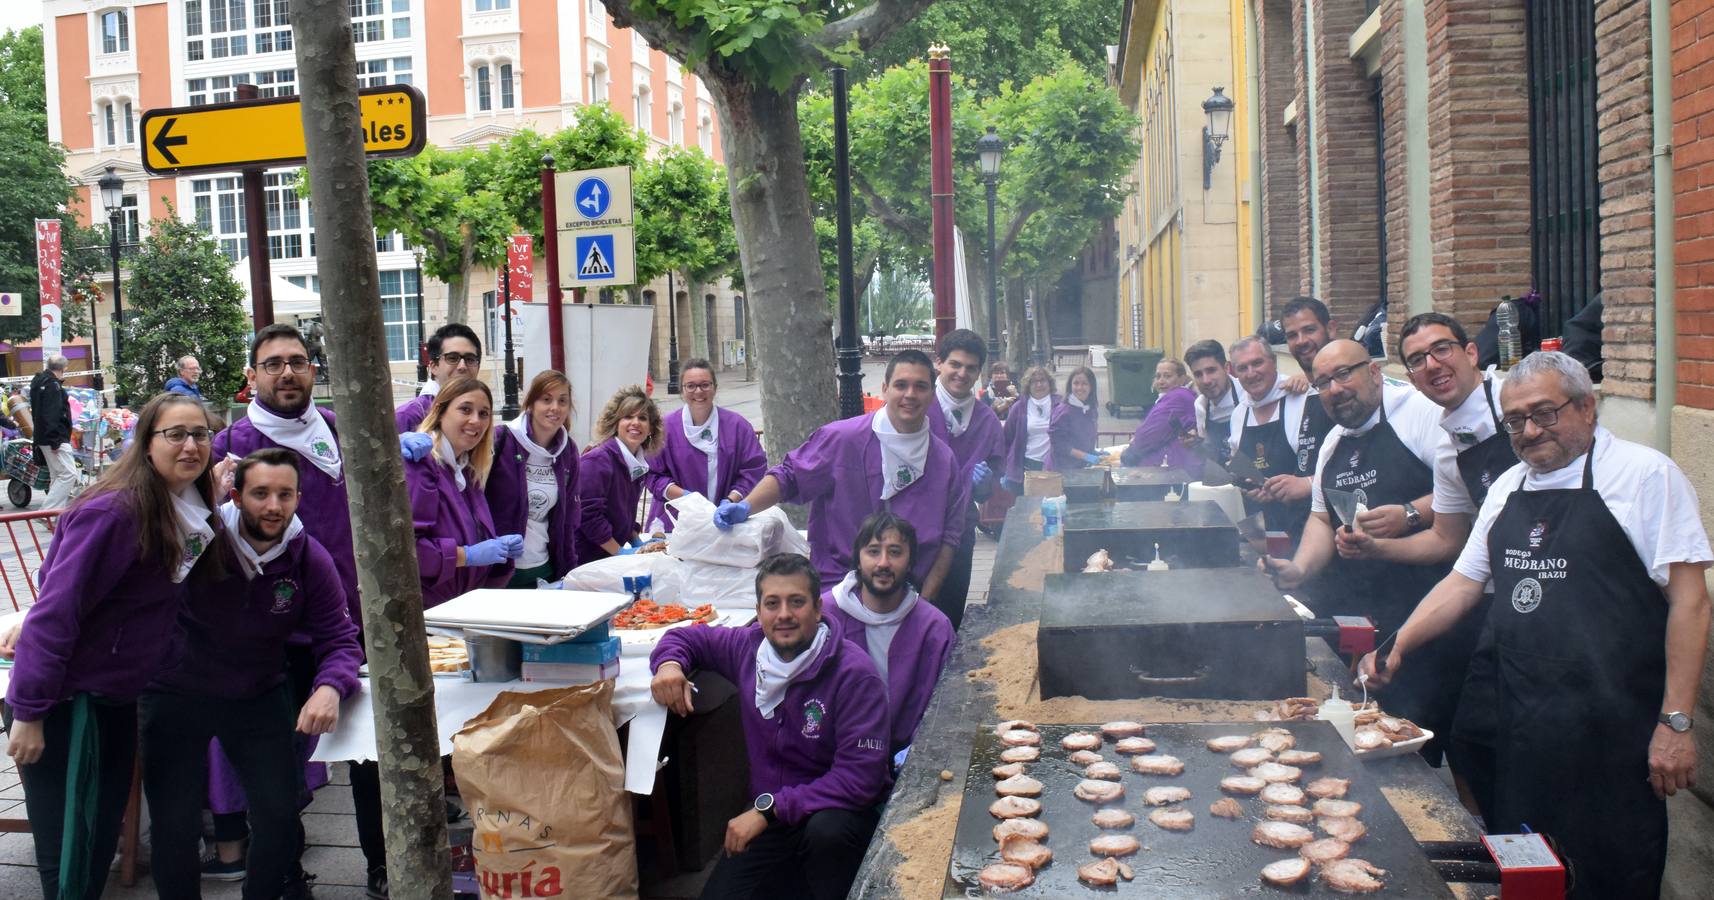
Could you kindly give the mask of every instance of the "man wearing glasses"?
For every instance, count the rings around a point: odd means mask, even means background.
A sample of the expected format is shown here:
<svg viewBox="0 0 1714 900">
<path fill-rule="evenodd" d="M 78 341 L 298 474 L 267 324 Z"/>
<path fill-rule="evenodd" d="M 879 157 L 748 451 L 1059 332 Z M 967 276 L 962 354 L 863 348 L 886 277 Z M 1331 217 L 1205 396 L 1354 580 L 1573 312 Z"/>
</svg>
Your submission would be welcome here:
<svg viewBox="0 0 1714 900">
<path fill-rule="evenodd" d="M 1411 676 L 1426 645 L 1474 611 L 1490 578 L 1495 589 L 1483 636 L 1495 648 L 1496 666 L 1484 686 L 1497 700 L 1496 777 L 1492 806 L 1482 811 L 1490 833 L 1509 833 L 1528 826 L 1551 836 L 1577 877 L 1568 898 L 1657 897 L 1668 843 L 1665 797 L 1696 783 L 1697 749 L 1691 726 L 1711 618 L 1704 570 L 1714 561 L 1692 486 L 1672 458 L 1617 437 L 1597 424 L 1597 401 L 1585 366 L 1561 352 L 1537 352 L 1514 367 L 1500 392 L 1501 424 L 1521 462 L 1495 480 L 1452 572 L 1434 587 L 1401 630 L 1382 670 L 1372 653 L 1361 665 L 1376 683 Z"/>
<path fill-rule="evenodd" d="M 429 410 L 440 387 L 459 376 L 479 377 L 481 362 L 481 346 L 479 338 L 471 328 L 461 323 L 449 323 L 440 327 L 429 337 L 426 346 L 430 361 L 430 379 L 419 396 L 399 406 L 395 413 L 396 427 L 399 434 L 415 431 Z"/>
<path fill-rule="evenodd" d="M 1440 409 L 1412 388 L 1386 381 L 1362 344 L 1349 340 L 1330 341 L 1315 357 L 1311 381 L 1334 425 L 1322 447 L 1312 485 L 1311 513 L 1295 557 L 1289 561 L 1265 557 L 1261 562 L 1282 589 L 1296 589 L 1309 577 L 1320 574 L 1314 607 L 1319 615 L 1365 616 L 1373 620 L 1383 641 L 1401 626 L 1417 602 L 1450 567 L 1446 562 L 1432 565 L 1390 562 L 1366 557 L 1358 551 L 1371 523 L 1384 522 L 1402 532 L 1412 529 L 1410 510 L 1427 510 L 1433 487 L 1435 458 L 1444 433 L 1439 428 Z M 1457 671 L 1442 671 L 1438 657 L 1433 665 L 1423 664 L 1412 677 L 1396 683 L 1381 699 L 1384 708 L 1443 735 L 1448 727 L 1464 672 L 1461 660 L 1446 664 Z M 1355 496 L 1355 511 L 1331 512 L 1328 490 Z M 1424 750 L 1431 762 L 1438 762 L 1438 740 Z"/>
</svg>

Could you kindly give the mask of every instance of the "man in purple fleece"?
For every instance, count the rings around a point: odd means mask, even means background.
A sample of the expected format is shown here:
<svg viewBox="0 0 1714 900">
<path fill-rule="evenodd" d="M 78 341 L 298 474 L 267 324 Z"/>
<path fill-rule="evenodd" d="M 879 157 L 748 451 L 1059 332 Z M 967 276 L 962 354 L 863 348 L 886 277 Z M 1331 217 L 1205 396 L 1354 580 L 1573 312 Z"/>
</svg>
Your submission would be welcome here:
<svg viewBox="0 0 1714 900">
<path fill-rule="evenodd" d="M 969 491 L 952 450 L 934 435 L 927 418 L 929 407 L 934 405 L 934 369 L 926 353 L 906 349 L 889 361 L 884 380 L 885 408 L 825 425 L 768 472 L 742 502 L 723 501 L 715 515 L 715 525 L 725 529 L 781 502 L 809 503 L 809 541 L 822 584 L 815 594 L 838 583 L 854 565 L 847 555 L 861 522 L 872 512 L 887 508 L 915 524 L 925 548 L 937 548 L 916 561 L 912 575 L 922 595 L 933 603 L 950 570 L 962 533 Z"/>
<path fill-rule="evenodd" d="M 449 323 L 437 329 L 427 340 L 426 349 L 429 359 L 430 381 L 425 384 L 421 393 L 398 407 L 395 412 L 396 430 L 401 434 L 414 431 L 426 416 L 440 388 L 459 377 L 479 377 L 482 353 L 480 339 L 470 327 L 461 323 Z"/>
<path fill-rule="evenodd" d="M 809 559 L 797 554 L 779 554 L 762 561 L 757 577 L 758 621 L 745 629 L 701 626 L 668 631 L 651 655 L 653 699 L 682 716 L 693 709 L 690 672 L 712 670 L 740 686 L 754 685 L 752 697 L 740 697 L 754 805 L 728 823 L 724 852 L 701 895 L 704 900 L 759 897 L 845 898 L 878 822 L 878 808 L 890 786 L 886 687 L 869 656 L 842 638 L 838 623 L 823 618 L 818 571 Z"/>
<path fill-rule="evenodd" d="M 1176 359 L 1165 359 L 1158 364 L 1152 383 L 1158 398 L 1136 430 L 1128 446 L 1121 454 L 1121 463 L 1126 466 L 1159 467 L 1190 469 L 1197 462 L 1194 453 L 1183 444 L 1182 437 L 1196 434 L 1197 422 L 1195 407 L 1196 393 L 1188 387 L 1189 373 L 1184 363 Z"/>
<path fill-rule="evenodd" d="M 949 619 L 955 631 L 960 625 L 969 593 L 976 525 L 979 515 L 974 504 L 988 500 L 999 481 L 1004 457 L 1003 425 L 989 406 L 979 402 L 974 389 L 986 358 L 986 348 L 981 338 L 969 329 L 955 329 L 944 336 L 939 344 L 935 402 L 928 406 L 928 420 L 934 434 L 951 448 L 962 478 L 968 483 L 971 502 L 964 508 L 964 525 L 956 555 L 943 588 L 932 601 Z"/>
<path fill-rule="evenodd" d="M 194 580 L 180 621 L 185 649 L 177 664 L 158 675 L 138 703 L 146 790 L 151 811 L 152 873 L 161 897 L 197 896 L 201 872 L 199 849 L 208 741 L 218 737 L 245 790 L 252 841 L 243 898 L 261 900 L 280 896 L 295 872 L 304 837 L 298 815 L 304 773 L 292 732 L 315 736 L 333 730 L 342 700 L 356 690 L 361 651 L 333 559 L 295 516 L 299 503 L 298 454 L 278 447 L 255 452 L 238 463 L 233 474 L 238 500 L 221 506 L 223 534 L 217 541 L 228 567 L 224 578 Z M 299 633 L 308 636 L 316 668 L 310 699 L 299 707 L 286 680 L 287 640 Z M 308 896 L 300 877 L 287 896 Z"/>
<path fill-rule="evenodd" d="M 853 554 L 857 567 L 838 585 L 822 595 L 822 607 L 828 620 L 839 624 L 846 640 L 868 652 L 887 688 L 891 726 L 889 750 L 895 756 L 910 745 L 957 636 L 945 614 L 912 591 L 906 577 L 916 555 L 916 532 L 908 521 L 885 511 L 867 517 L 854 540 Z"/>
</svg>

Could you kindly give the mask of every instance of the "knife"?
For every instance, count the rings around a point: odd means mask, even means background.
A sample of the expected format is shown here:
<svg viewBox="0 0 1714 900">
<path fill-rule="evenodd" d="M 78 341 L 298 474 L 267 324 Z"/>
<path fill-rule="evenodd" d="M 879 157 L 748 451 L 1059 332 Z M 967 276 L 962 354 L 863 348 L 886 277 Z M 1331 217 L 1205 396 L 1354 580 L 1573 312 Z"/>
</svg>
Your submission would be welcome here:
<svg viewBox="0 0 1714 900">
<path fill-rule="evenodd" d="M 1254 515 L 1241 519 L 1236 523 L 1240 536 L 1262 557 L 1268 557 L 1268 550 L 1266 532 L 1262 525 L 1262 513 L 1258 512 Z"/>
<path fill-rule="evenodd" d="M 1328 504 L 1340 518 L 1347 533 L 1352 533 L 1360 500 L 1358 495 L 1354 492 L 1328 488 L 1324 488 L 1324 496 Z"/>
</svg>

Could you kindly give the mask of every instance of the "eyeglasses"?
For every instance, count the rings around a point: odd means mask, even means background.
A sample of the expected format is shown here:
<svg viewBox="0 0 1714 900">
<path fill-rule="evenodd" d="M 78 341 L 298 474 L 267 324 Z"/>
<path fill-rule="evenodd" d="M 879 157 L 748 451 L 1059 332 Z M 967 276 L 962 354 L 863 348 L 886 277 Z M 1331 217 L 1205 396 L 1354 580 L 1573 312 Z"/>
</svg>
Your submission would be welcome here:
<svg viewBox="0 0 1714 900">
<path fill-rule="evenodd" d="M 171 444 L 182 445 L 189 439 L 200 445 L 207 445 L 212 439 L 213 432 L 207 428 L 195 428 L 174 427 L 152 431 L 150 436 L 162 436 Z"/>
<path fill-rule="evenodd" d="M 693 392 L 712 391 L 715 387 L 714 383 L 710 382 L 700 382 L 696 383 L 685 383 L 681 385 L 682 390 L 686 392 Z"/>
<path fill-rule="evenodd" d="M 295 374 L 306 374 L 311 366 L 310 360 L 305 357 L 293 357 L 288 359 L 270 358 L 259 363 L 257 367 L 269 375 L 279 375 L 288 368 Z"/>
<path fill-rule="evenodd" d="M 1524 431 L 1526 420 L 1532 422 L 1542 429 L 1551 428 L 1557 424 L 1559 417 L 1559 412 L 1574 401 L 1568 400 L 1550 409 L 1542 409 L 1534 411 L 1525 416 L 1508 416 L 1501 420 L 1501 427 L 1509 434 L 1519 434 Z"/>
<path fill-rule="evenodd" d="M 478 365 L 481 359 L 480 355 L 472 353 L 467 354 L 461 353 L 443 353 L 437 360 L 447 362 L 456 368 L 461 366 L 474 367 Z"/>
<path fill-rule="evenodd" d="M 1462 345 L 1456 339 L 1444 339 L 1434 343 L 1423 352 L 1419 352 L 1405 358 L 1404 362 L 1407 370 L 1413 372 L 1423 367 L 1429 357 L 1443 363 L 1449 360 Z"/>
<path fill-rule="evenodd" d="M 1366 369 L 1373 364 L 1365 362 L 1341 367 L 1334 370 L 1328 375 L 1316 379 L 1311 382 L 1312 386 L 1319 392 L 1325 391 L 1333 383 L 1344 385 L 1349 383 L 1356 372 Z"/>
</svg>

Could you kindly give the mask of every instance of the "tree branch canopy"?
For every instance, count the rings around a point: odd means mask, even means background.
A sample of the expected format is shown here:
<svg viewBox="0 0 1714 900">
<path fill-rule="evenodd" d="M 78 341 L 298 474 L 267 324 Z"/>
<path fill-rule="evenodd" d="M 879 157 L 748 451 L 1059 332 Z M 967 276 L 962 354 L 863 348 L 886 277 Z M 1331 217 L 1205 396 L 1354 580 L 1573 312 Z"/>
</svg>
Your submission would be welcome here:
<svg viewBox="0 0 1714 900">
<path fill-rule="evenodd" d="M 825 48 L 837 48 L 855 39 L 859 48 L 866 51 L 885 41 L 892 33 L 934 3 L 936 0 L 879 0 L 827 25 L 814 39 L 814 43 Z"/>
</svg>

